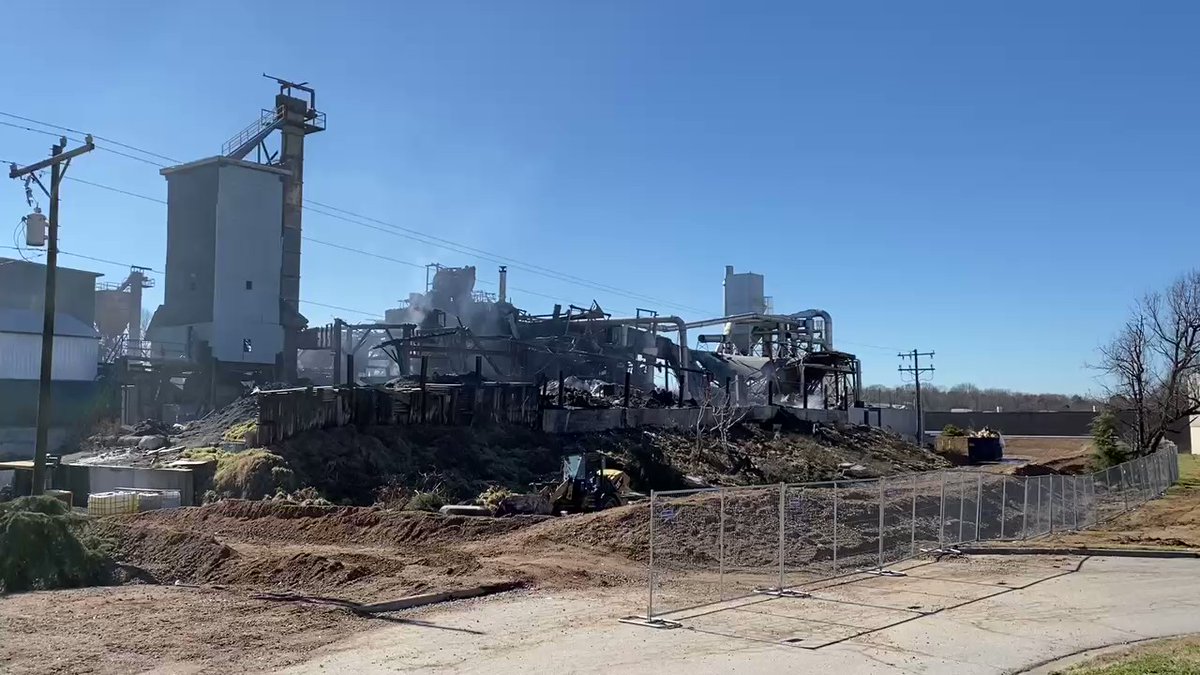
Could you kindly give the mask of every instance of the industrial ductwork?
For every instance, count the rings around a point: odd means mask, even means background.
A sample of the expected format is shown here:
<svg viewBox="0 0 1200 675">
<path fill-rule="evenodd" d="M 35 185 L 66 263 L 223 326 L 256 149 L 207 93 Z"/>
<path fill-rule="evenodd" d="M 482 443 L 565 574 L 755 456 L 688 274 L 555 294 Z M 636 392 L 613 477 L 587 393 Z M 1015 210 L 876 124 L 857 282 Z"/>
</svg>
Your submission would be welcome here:
<svg viewBox="0 0 1200 675">
<path fill-rule="evenodd" d="M 685 328 L 695 328 L 723 324 L 768 324 L 773 323 L 788 327 L 803 326 L 803 330 L 798 332 L 805 337 L 805 341 L 821 346 L 824 350 L 833 351 L 833 324 L 831 316 L 826 310 L 810 309 L 786 315 L 753 313 L 738 314 L 686 323 Z M 822 329 L 818 332 L 811 321 L 815 318 L 822 319 Z"/>
</svg>

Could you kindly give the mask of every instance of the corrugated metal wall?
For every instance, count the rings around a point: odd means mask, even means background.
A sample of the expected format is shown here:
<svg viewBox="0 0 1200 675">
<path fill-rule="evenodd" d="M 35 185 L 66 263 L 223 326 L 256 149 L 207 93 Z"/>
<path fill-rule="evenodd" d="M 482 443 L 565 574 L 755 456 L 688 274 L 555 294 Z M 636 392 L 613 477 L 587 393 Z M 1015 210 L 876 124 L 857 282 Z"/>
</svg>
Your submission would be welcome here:
<svg viewBox="0 0 1200 675">
<path fill-rule="evenodd" d="M 53 348 L 52 379 L 63 381 L 92 381 L 96 378 L 98 358 L 98 341 L 94 338 L 55 336 Z M 0 332 L 0 379 L 27 380 L 40 378 L 41 335 L 36 334 Z"/>
</svg>

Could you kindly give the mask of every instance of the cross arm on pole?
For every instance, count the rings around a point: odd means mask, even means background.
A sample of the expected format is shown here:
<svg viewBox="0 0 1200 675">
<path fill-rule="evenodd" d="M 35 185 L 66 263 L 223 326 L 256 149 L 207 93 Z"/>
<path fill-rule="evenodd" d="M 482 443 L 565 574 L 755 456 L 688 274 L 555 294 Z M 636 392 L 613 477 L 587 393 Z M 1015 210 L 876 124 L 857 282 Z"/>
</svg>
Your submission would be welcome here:
<svg viewBox="0 0 1200 675">
<path fill-rule="evenodd" d="M 85 137 L 84 145 L 22 168 L 14 164 L 10 166 L 9 177 L 15 179 L 35 172 L 56 164 L 67 162 L 74 157 L 87 153 L 95 149 L 92 136 L 90 134 Z M 67 140 L 63 137 L 60 141 L 60 147 L 65 147 Z"/>
</svg>

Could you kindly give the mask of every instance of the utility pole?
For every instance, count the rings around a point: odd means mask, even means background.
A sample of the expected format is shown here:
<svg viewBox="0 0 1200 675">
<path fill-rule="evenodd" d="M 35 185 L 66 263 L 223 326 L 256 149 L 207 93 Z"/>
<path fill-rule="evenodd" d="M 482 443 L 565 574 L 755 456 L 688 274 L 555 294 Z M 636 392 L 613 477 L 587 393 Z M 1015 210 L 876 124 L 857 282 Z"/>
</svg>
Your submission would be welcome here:
<svg viewBox="0 0 1200 675">
<path fill-rule="evenodd" d="M 37 183 L 50 199 L 48 229 L 43 326 L 41 348 L 39 391 L 35 453 L 32 482 L 32 495 L 42 494 L 45 486 L 48 441 L 51 413 L 51 399 L 53 340 L 55 327 L 57 246 L 60 185 L 72 158 L 94 150 L 93 137 L 88 134 L 83 145 L 69 151 L 65 150 L 67 140 L 64 136 L 51 149 L 51 158 L 20 169 L 15 163 L 10 166 L 10 178 L 14 179 L 28 176 Z M 51 185 L 48 191 L 35 173 L 47 167 L 51 169 Z"/>
<path fill-rule="evenodd" d="M 931 373 L 936 369 L 931 365 L 922 367 L 919 361 L 921 357 L 933 358 L 935 352 L 919 352 L 916 348 L 908 352 L 899 353 L 898 357 L 902 359 L 912 359 L 912 366 L 901 365 L 898 369 L 900 373 L 910 373 L 914 375 L 915 393 L 916 422 L 918 445 L 924 445 L 924 427 L 923 408 L 920 384 L 921 373 Z"/>
</svg>

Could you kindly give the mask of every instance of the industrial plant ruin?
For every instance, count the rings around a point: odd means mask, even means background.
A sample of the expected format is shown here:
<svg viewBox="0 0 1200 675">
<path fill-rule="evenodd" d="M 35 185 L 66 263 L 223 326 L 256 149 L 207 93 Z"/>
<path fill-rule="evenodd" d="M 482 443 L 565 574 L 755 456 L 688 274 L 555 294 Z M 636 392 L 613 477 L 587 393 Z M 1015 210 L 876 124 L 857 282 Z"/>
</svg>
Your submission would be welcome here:
<svg viewBox="0 0 1200 675">
<path fill-rule="evenodd" d="M 96 346 L 99 366 L 106 392 L 126 426 L 150 419 L 176 425 L 209 416 L 253 389 L 363 389 L 338 422 L 476 422 L 487 419 L 532 423 L 545 417 L 542 411 L 616 408 L 712 410 L 720 408 L 784 407 L 812 420 L 839 420 L 904 430 L 896 411 L 865 407 L 862 398 L 862 363 L 856 355 L 836 348 L 833 316 L 823 309 L 775 308 L 762 274 L 724 269 L 724 314 L 707 318 L 683 317 L 641 307 L 631 316 L 617 315 L 594 301 L 589 305 L 517 306 L 508 293 L 509 269 L 427 265 L 425 288 L 412 289 L 397 306 L 379 311 L 384 320 L 360 324 L 340 319 L 314 327 L 301 312 L 303 184 L 306 138 L 327 128 L 313 87 L 274 78 L 279 88 L 269 108 L 223 144 L 220 154 L 162 168 L 167 189 L 166 246 L 159 307 L 144 307 L 143 292 L 155 286 L 150 267 L 132 267 L 123 279 L 99 283 L 87 292 L 81 327 L 63 338 Z M 280 426 L 334 424 L 326 411 L 298 422 L 291 413 L 275 408 Z M 24 287 L 30 297 L 39 297 L 38 283 L 5 285 L 8 296 Z M 0 267 L 9 276 L 38 268 L 33 262 Z M 375 412 L 359 409 L 374 396 L 382 396 Z M 495 294 L 478 290 L 481 281 L 497 285 Z M 619 426 L 643 423 L 625 415 Z M 711 294 L 720 293 L 714 274 Z M 286 433 L 261 431 L 273 438 Z"/>
</svg>

